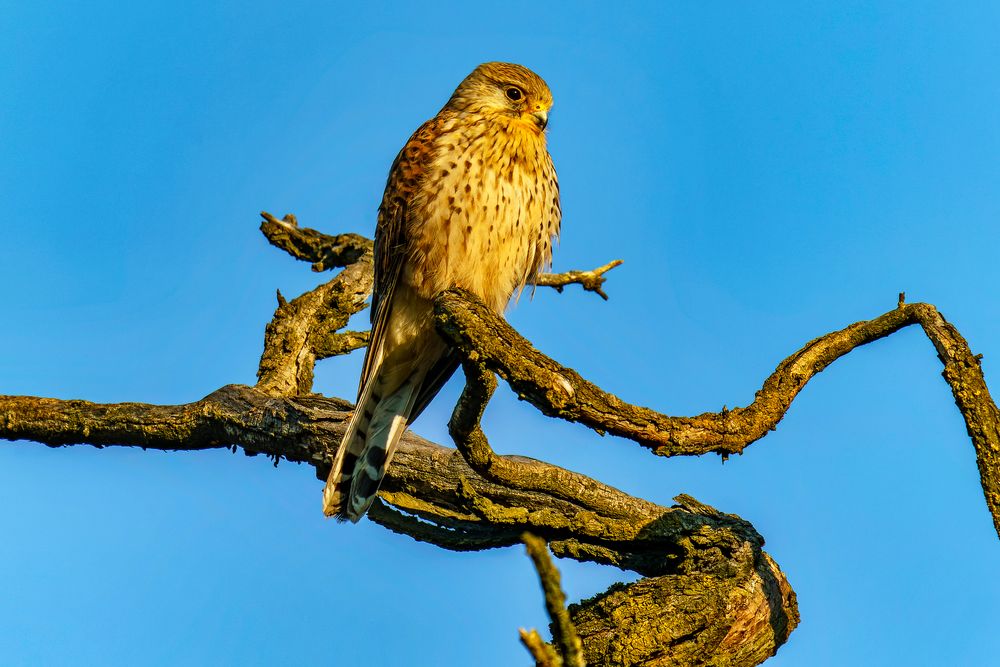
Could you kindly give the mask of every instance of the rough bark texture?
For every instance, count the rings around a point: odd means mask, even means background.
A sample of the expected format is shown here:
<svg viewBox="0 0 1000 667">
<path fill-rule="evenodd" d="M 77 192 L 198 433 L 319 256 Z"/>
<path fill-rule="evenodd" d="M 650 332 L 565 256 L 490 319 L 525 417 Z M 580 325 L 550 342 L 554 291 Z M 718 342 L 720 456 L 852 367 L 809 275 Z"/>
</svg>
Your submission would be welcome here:
<svg viewBox="0 0 1000 667">
<path fill-rule="evenodd" d="M 634 440 L 660 455 L 735 454 L 773 429 L 805 382 L 848 351 L 912 324 L 920 324 L 936 348 L 975 447 L 987 502 L 1000 533 L 1000 418 L 969 346 L 930 304 L 903 304 L 882 316 L 815 339 L 780 364 L 748 407 L 689 417 L 672 417 L 621 401 L 541 353 L 469 295 L 450 290 L 436 304 L 439 329 L 463 355 L 467 384 L 449 425 L 457 451 L 406 433 L 369 518 L 390 530 L 452 550 L 477 550 L 518 544 L 527 530 L 546 542 L 556 556 L 632 569 L 644 578 L 568 607 L 569 621 L 550 603 L 558 653 L 534 631 L 521 633 L 537 664 L 558 664 L 570 654 L 574 627 L 588 665 L 757 665 L 773 654 L 799 622 L 795 595 L 781 570 L 763 550 L 763 539 L 747 521 L 680 495 L 670 508 L 627 495 L 587 477 L 536 460 L 495 454 L 478 422 L 500 375 L 518 394 L 545 413 Z M 334 279 L 289 302 L 282 299 L 266 332 L 256 388 L 230 384 L 191 404 L 168 406 L 128 403 L 110 405 L 24 396 L 0 396 L 0 438 L 60 445 L 136 446 L 166 450 L 194 450 L 227 447 L 308 464 L 324 479 L 353 407 L 348 401 L 310 394 L 315 361 L 364 346 L 367 333 L 341 331 L 352 314 L 362 309 L 371 285 L 371 241 L 356 235 L 328 236 L 299 226 L 292 215 L 280 220 L 265 213 L 261 229 L 271 242 L 315 268 L 346 267 Z M 604 275 L 616 262 L 595 270 L 543 276 L 536 284 L 558 288 L 574 283 L 603 296 Z M 539 572 L 550 598 L 552 576 L 541 563 Z"/>
</svg>

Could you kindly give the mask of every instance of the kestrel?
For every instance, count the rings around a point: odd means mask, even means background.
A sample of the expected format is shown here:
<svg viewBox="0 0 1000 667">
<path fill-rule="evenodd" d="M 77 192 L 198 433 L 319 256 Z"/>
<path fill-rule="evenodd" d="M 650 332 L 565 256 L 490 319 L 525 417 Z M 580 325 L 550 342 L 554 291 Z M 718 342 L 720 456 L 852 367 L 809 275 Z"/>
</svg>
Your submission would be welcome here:
<svg viewBox="0 0 1000 667">
<path fill-rule="evenodd" d="M 456 286 L 471 291 L 501 315 L 512 297 L 550 263 L 553 239 L 558 235 L 561 218 L 557 177 L 546 145 L 545 130 L 552 101 L 550 89 L 538 75 L 519 64 L 483 63 L 464 79 L 440 112 L 416 131 L 393 161 L 378 216 L 375 246 L 371 336 L 362 371 L 357 405 L 336 457 L 324 491 L 324 513 L 357 522 L 372 504 L 400 437 L 458 367 L 457 356 L 437 333 L 433 321 L 433 299 L 442 291 Z"/>
</svg>

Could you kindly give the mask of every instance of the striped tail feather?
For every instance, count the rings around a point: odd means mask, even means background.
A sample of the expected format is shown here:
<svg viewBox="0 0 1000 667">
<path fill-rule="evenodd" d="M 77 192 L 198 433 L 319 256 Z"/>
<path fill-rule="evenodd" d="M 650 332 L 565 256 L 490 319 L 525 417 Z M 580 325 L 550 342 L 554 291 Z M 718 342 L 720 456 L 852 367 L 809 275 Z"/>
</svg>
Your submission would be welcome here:
<svg viewBox="0 0 1000 667">
<path fill-rule="evenodd" d="M 324 493 L 324 511 L 327 516 L 335 516 L 340 520 L 360 521 L 374 500 L 380 484 L 400 438 L 405 430 L 419 393 L 421 383 L 412 375 L 390 394 L 382 395 L 386 388 L 378 368 L 374 370 L 373 376 L 363 389 L 328 478 Z"/>
<path fill-rule="evenodd" d="M 343 512 L 350 491 L 351 481 L 357 461 L 363 451 L 370 422 L 374 409 L 371 393 L 374 383 L 369 382 L 360 392 L 354 411 L 337 452 L 323 492 L 323 508 L 325 516 L 334 516 L 343 521 L 346 517 Z"/>
</svg>

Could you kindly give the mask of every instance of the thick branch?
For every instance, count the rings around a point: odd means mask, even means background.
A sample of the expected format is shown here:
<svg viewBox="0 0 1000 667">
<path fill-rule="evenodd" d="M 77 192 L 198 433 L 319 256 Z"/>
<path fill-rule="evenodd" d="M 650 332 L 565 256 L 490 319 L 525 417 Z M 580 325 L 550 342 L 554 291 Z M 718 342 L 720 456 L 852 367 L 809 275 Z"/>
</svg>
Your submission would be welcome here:
<svg viewBox="0 0 1000 667">
<path fill-rule="evenodd" d="M 978 360 L 956 329 L 946 322 L 931 304 L 904 304 L 872 320 L 859 322 L 811 341 L 778 365 L 749 406 L 691 417 L 671 417 L 645 407 L 629 404 L 582 378 L 577 372 L 548 358 L 469 293 L 450 289 L 438 298 L 435 309 L 440 333 L 467 358 L 502 376 L 516 393 L 547 415 L 581 423 L 593 429 L 629 438 L 663 456 L 696 455 L 714 452 L 724 455 L 736 454 L 774 429 L 806 382 L 837 359 L 856 348 L 889 335 L 909 325 L 920 324 L 944 363 L 944 372 L 974 444 L 986 500 L 1000 536 L 1000 414 L 989 393 Z"/>
<path fill-rule="evenodd" d="M 644 644 L 655 636 L 654 645 L 685 646 L 684 652 L 672 650 L 636 664 L 700 664 L 707 656 L 720 657 L 715 648 L 732 635 L 732 627 L 726 632 L 706 635 L 704 629 L 712 623 L 692 623 L 692 618 L 704 620 L 704 605 L 711 604 L 703 595 L 690 594 L 692 587 L 707 593 L 716 589 L 720 579 L 715 575 L 707 575 L 699 566 L 696 578 L 686 577 L 684 593 L 677 598 L 680 602 L 697 600 L 699 607 L 674 607 L 659 598 L 662 585 L 674 586 L 671 576 L 653 586 L 650 596 L 640 590 L 647 580 L 625 588 L 627 595 L 611 600 L 615 589 L 591 601 L 592 605 L 574 611 L 594 634 L 586 645 L 587 657 L 597 664 L 633 664 L 619 659 L 635 641 L 636 635 L 620 632 L 621 620 L 610 631 L 599 619 L 641 618 L 651 613 L 657 621 L 641 625 Z M 594 481 L 571 472 L 517 458 L 499 456 L 492 450 L 480 424 L 486 406 L 496 387 L 494 374 L 475 361 L 464 360 L 466 385 L 450 420 L 449 429 L 459 451 L 472 468 L 487 479 L 510 489 L 541 492 L 562 500 L 572 500 L 587 508 L 577 512 L 574 533 L 582 523 L 604 535 L 620 531 L 630 535 L 628 518 L 618 519 L 615 515 L 621 507 L 606 505 L 606 496 L 590 486 Z M 771 616 L 771 609 L 788 609 L 794 606 L 794 594 L 773 575 L 770 561 L 760 557 L 755 549 L 744 542 L 723 549 L 723 553 L 742 552 L 741 580 L 769 591 L 767 605 L 756 607 L 759 619 L 766 606 L 769 622 L 765 625 L 758 619 L 752 631 L 735 633 L 739 640 L 730 640 L 732 646 L 749 647 L 750 665 L 766 658 L 758 638 L 766 636 L 778 646 L 797 622 L 797 617 L 784 612 Z M 573 628 L 576 621 L 561 617 L 563 600 L 550 591 L 552 583 L 550 571 L 546 598 L 553 624 L 553 635 L 560 650 L 556 653 L 534 632 L 521 631 L 522 641 L 542 667 L 580 664 L 572 648 L 577 637 Z M 474 505 L 488 521 L 499 524 L 516 515 L 495 511 L 492 504 L 480 501 Z M 689 507 L 712 514 L 715 510 L 686 498 Z M 679 612 L 683 622 L 662 615 L 667 612 Z M 546 578 L 545 568 L 536 561 L 544 582 Z M 723 607 L 716 607 L 712 612 L 724 615 Z M 671 598 L 683 590 L 674 588 Z M 605 600 L 613 606 L 602 608 Z M 630 607 L 622 616 L 622 606 Z M 595 614 L 593 604 L 602 610 Z M 533 544 L 526 536 L 530 551 Z M 717 561 L 710 569 L 720 567 Z"/>
<path fill-rule="evenodd" d="M 767 554 L 752 547 L 750 543 L 705 536 L 715 544 L 712 549 L 699 549 L 696 556 L 685 560 L 676 576 L 647 578 L 626 586 L 614 586 L 606 592 L 569 607 L 571 618 L 583 643 L 586 661 L 592 665 L 642 665 L 662 667 L 686 667 L 692 665 L 755 665 L 768 658 L 769 644 L 782 645 L 799 620 L 785 614 L 781 611 L 795 605 L 795 596 L 783 578 L 775 578 L 776 567 Z M 742 620 L 726 628 L 715 623 L 717 617 L 735 613 Z M 641 662 L 631 662 L 636 652 L 644 655 Z M 715 594 L 724 589 L 724 596 Z"/>
<path fill-rule="evenodd" d="M 343 435 L 352 405 L 343 400 L 316 395 L 281 399 L 242 385 L 228 385 L 196 402 L 171 407 L 137 403 L 97 404 L 86 401 L 0 395 L 0 439 L 30 440 L 52 446 L 83 444 L 99 446 L 136 446 L 148 449 L 192 451 L 240 446 L 250 455 L 261 454 L 314 465 L 321 480 Z M 543 490 L 509 488 L 489 481 L 476 473 L 455 450 L 436 445 L 407 432 L 396 453 L 400 463 L 389 467 L 382 498 L 397 508 L 452 528 L 475 530 L 483 526 L 507 525 L 520 532 L 512 533 L 512 543 L 520 542 L 520 534 L 528 529 L 547 538 L 559 534 L 552 547 L 557 553 L 570 534 L 593 543 L 649 541 L 657 543 L 667 536 L 701 529 L 722 529 L 742 533 L 759 545 L 763 542 L 746 521 L 686 502 L 694 511 L 669 510 L 555 466 L 523 457 L 503 457 L 509 466 L 527 466 L 539 477 L 554 476 L 586 484 L 589 498 L 586 522 L 580 513 L 586 509 L 569 493 L 562 491 L 563 499 Z M 646 573 L 660 572 L 671 566 L 642 558 L 648 547 L 633 544 L 634 552 L 620 544 L 610 551 L 584 554 L 580 560 L 596 560 Z"/>
<path fill-rule="evenodd" d="M 526 529 L 545 538 L 557 556 L 616 565 L 637 571 L 648 577 L 571 608 L 570 614 L 580 631 L 587 660 L 595 665 L 611 645 L 628 648 L 617 664 L 661 664 L 662 655 L 694 661 L 710 654 L 736 665 L 755 665 L 773 653 L 798 621 L 794 597 L 782 573 L 762 551 L 762 540 L 748 523 L 683 497 L 676 508 L 660 507 L 589 479 L 586 505 L 541 491 L 513 489 L 488 481 L 471 469 L 458 453 L 406 433 L 379 495 L 385 501 L 372 508 L 370 517 L 389 528 L 447 548 L 470 550 L 516 543 Z M 31 439 L 52 446 L 74 444 L 121 445 L 170 450 L 197 450 L 238 445 L 248 453 L 310 463 L 323 480 L 351 412 L 348 402 L 318 396 L 277 398 L 249 387 L 229 385 L 194 403 L 177 406 L 155 406 L 137 403 L 107 405 L 31 397 L 0 396 L 0 439 Z M 505 456 L 533 469 L 537 475 L 585 478 L 538 461 Z M 699 628 L 690 627 L 692 620 L 664 615 L 664 611 L 696 603 Z M 636 622 L 620 625 L 616 610 L 628 611 Z M 736 633 L 742 640 L 725 645 L 722 640 Z"/>
</svg>

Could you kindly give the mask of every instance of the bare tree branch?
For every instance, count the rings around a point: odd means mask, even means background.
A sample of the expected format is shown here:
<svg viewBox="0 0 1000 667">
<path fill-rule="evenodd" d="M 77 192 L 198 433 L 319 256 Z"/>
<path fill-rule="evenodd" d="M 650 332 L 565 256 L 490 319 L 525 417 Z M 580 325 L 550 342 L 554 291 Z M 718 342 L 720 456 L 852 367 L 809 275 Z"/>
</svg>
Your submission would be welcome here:
<svg viewBox="0 0 1000 667">
<path fill-rule="evenodd" d="M 336 333 L 347 324 L 350 316 L 366 307 L 365 302 L 372 288 L 372 276 L 370 256 L 366 254 L 362 259 L 350 265 L 330 281 L 288 302 L 278 293 L 278 307 L 271 322 L 266 327 L 263 351 L 258 370 L 258 389 L 276 396 L 292 396 L 311 393 L 315 362 L 326 357 L 351 351 L 367 344 L 367 333 L 350 332 Z"/>
<path fill-rule="evenodd" d="M 580 639 L 565 607 L 565 596 L 561 587 L 559 572 L 552 563 L 545 540 L 526 532 L 522 539 L 539 575 L 543 591 L 547 612 L 551 620 L 553 639 L 560 657 L 558 664 L 568 667 L 585 667 Z M 522 630 L 522 640 L 526 633 Z"/>
<path fill-rule="evenodd" d="M 265 237 L 275 246 L 284 250 L 294 257 L 311 263 L 313 271 L 319 272 L 334 268 L 347 266 L 359 260 L 365 255 L 372 252 L 372 241 L 360 235 L 351 233 L 332 236 L 312 229 L 299 227 L 296 217 L 290 213 L 280 220 L 267 212 L 261 212 L 262 221 L 260 228 Z"/>
<path fill-rule="evenodd" d="M 603 285 L 606 280 L 605 273 L 622 264 L 623 260 L 617 259 L 595 269 L 584 271 L 576 270 L 555 274 L 549 273 L 538 275 L 532 283 L 536 286 L 552 287 L 561 292 L 566 285 L 575 284 L 580 284 L 584 290 L 595 292 L 605 300 L 608 300 L 608 296 L 602 289 Z"/>
<path fill-rule="evenodd" d="M 553 647 L 542 639 L 536 629 L 529 630 L 519 629 L 519 635 L 523 645 L 527 648 L 529 652 L 535 660 L 536 667 L 561 667 L 563 663 Z"/>
<path fill-rule="evenodd" d="M 450 289 L 437 298 L 436 312 L 440 333 L 466 358 L 502 376 L 516 393 L 547 415 L 583 424 L 593 429 L 631 439 L 661 456 L 698 455 L 713 452 L 728 456 L 739 452 L 774 429 L 806 382 L 837 359 L 856 348 L 889 335 L 911 324 L 920 324 L 945 366 L 943 375 L 950 386 L 974 444 L 986 500 L 1000 536 L 1000 414 L 988 391 L 978 360 L 962 336 L 929 304 L 906 304 L 901 301 L 897 308 L 869 321 L 862 321 L 813 340 L 778 365 L 749 406 L 691 417 L 671 417 L 648 408 L 627 403 L 546 356 L 469 293 Z"/>
</svg>

